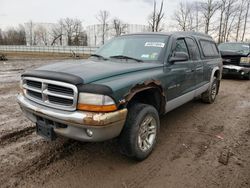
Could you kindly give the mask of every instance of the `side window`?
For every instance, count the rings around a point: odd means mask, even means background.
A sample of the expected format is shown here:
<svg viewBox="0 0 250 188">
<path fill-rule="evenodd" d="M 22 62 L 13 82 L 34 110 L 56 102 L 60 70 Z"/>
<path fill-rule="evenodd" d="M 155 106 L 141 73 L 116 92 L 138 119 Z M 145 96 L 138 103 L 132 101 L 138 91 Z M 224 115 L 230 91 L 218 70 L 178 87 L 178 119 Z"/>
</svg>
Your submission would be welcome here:
<svg viewBox="0 0 250 188">
<path fill-rule="evenodd" d="M 188 51 L 186 44 L 184 39 L 177 39 L 176 44 L 176 46 L 174 51 L 177 52 L 184 52 L 188 54 L 189 54 Z"/>
<path fill-rule="evenodd" d="M 188 46 L 190 57 L 192 60 L 199 60 L 200 58 L 200 52 L 196 42 L 192 39 L 191 38 L 187 38 L 185 39 L 186 41 Z"/>
<path fill-rule="evenodd" d="M 201 40 L 200 42 L 202 49 L 203 52 L 205 57 L 216 57 L 220 54 L 219 53 L 218 51 L 215 43 L 210 41 Z"/>
<path fill-rule="evenodd" d="M 219 54 L 218 48 L 217 47 L 215 43 L 211 43 L 212 45 L 213 50 L 215 55 L 218 56 Z"/>
</svg>

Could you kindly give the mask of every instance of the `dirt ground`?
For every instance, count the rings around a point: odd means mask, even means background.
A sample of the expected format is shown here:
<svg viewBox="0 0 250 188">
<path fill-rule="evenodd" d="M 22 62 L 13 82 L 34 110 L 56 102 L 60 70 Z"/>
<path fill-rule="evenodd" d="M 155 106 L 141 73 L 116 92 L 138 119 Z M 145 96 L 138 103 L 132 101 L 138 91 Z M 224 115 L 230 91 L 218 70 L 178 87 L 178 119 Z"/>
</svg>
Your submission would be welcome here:
<svg viewBox="0 0 250 188">
<path fill-rule="evenodd" d="M 143 162 L 138 163 L 120 155 L 116 140 L 99 143 L 86 143 L 60 138 L 53 142 L 49 142 L 36 135 L 34 125 L 23 116 L 16 102 L 16 95 L 19 89 L 20 74 L 25 70 L 32 69 L 43 64 L 55 62 L 59 60 L 19 60 L 15 59 L 0 63 L 0 187 L 115 187 L 119 188 L 140 187 L 225 187 L 229 188 L 250 187 L 250 81 L 229 79 L 222 80 L 220 93 L 215 103 L 211 105 L 202 103 L 198 100 L 190 102 L 164 116 L 161 120 L 161 129 L 157 145 L 151 156 Z"/>
</svg>

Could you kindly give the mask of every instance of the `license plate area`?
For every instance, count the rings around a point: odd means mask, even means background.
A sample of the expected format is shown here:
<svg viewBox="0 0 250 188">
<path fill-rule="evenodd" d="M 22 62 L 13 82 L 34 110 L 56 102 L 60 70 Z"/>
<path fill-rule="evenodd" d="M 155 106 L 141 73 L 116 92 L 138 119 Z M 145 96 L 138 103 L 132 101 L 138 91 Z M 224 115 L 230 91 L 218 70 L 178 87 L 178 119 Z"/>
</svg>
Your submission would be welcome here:
<svg viewBox="0 0 250 188">
<path fill-rule="evenodd" d="M 48 140 L 52 141 L 56 139 L 56 135 L 53 128 L 53 124 L 52 126 L 48 121 L 44 120 L 41 120 L 41 118 L 38 118 L 36 125 L 36 130 L 37 134 L 43 137 Z"/>
</svg>

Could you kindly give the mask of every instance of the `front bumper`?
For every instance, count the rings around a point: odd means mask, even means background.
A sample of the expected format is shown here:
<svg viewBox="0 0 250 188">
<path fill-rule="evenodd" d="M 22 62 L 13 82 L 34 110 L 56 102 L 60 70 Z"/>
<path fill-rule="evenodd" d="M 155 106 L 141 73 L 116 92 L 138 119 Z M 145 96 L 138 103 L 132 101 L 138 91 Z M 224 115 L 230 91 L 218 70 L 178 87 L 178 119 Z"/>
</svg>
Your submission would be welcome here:
<svg viewBox="0 0 250 188">
<path fill-rule="evenodd" d="M 52 125 L 56 134 L 70 138 L 82 141 L 95 142 L 111 139 L 116 137 L 120 134 L 125 122 L 127 114 L 127 109 L 124 109 L 113 112 L 105 113 L 90 112 L 78 111 L 73 111 L 73 112 L 54 109 L 36 103 L 26 98 L 22 94 L 18 94 L 17 100 L 22 110 L 25 114 L 31 121 L 36 123 L 38 118 L 44 118 L 48 120 L 53 123 Z M 87 134 L 87 130 L 92 132 L 92 135 Z M 59 125 L 65 125 L 63 126 L 57 126 Z"/>
<path fill-rule="evenodd" d="M 249 74 L 250 74 L 250 68 L 246 67 L 244 67 L 233 65 L 224 65 L 223 68 L 223 72 L 222 72 L 225 77 L 226 75 L 233 76 L 238 76 L 243 77 Z"/>
</svg>

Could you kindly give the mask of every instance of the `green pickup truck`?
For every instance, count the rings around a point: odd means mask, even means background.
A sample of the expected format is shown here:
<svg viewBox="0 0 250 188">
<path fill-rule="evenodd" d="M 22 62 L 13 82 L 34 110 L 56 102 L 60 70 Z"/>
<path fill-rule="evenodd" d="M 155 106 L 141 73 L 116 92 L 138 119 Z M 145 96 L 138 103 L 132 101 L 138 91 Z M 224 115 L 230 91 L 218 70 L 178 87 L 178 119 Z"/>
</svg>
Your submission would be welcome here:
<svg viewBox="0 0 250 188">
<path fill-rule="evenodd" d="M 159 117 L 189 101 L 200 96 L 205 103 L 213 103 L 218 93 L 222 72 L 222 59 L 215 43 L 211 37 L 204 34 L 192 32 L 175 32 L 171 33 L 144 33 L 124 35 L 110 40 L 88 59 L 76 62 L 66 62 L 47 65 L 21 75 L 21 92 L 18 96 L 18 102 L 25 115 L 36 124 L 37 134 L 51 140 L 61 136 L 87 142 L 97 142 L 118 137 L 121 153 L 138 160 L 142 160 L 149 156 L 155 146 L 160 129 Z"/>
</svg>

